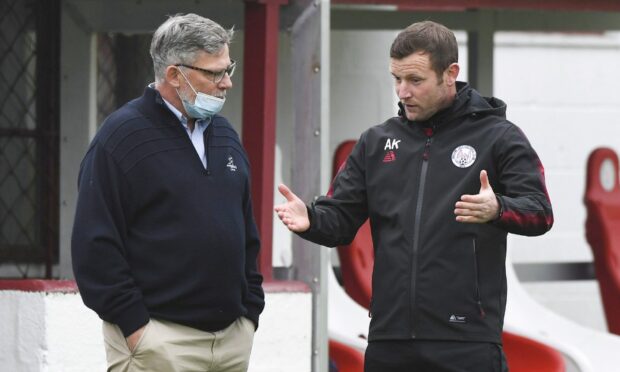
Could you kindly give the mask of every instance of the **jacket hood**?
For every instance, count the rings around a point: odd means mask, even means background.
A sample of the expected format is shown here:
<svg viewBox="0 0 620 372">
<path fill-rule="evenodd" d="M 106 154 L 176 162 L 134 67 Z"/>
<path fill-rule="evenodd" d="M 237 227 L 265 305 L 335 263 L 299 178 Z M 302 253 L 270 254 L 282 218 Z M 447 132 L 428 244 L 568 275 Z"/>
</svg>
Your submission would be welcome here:
<svg viewBox="0 0 620 372">
<path fill-rule="evenodd" d="M 493 97 L 483 97 L 474 89 L 470 87 L 468 83 L 457 81 L 456 85 L 457 89 L 456 97 L 452 105 L 438 112 L 430 118 L 424 121 L 412 121 L 407 119 L 403 105 L 400 101 L 398 104 L 399 108 L 398 115 L 410 123 L 416 123 L 425 126 L 435 126 L 465 116 L 475 113 L 478 114 L 499 116 L 504 119 L 506 118 L 506 111 L 507 105 L 500 99 Z"/>
</svg>

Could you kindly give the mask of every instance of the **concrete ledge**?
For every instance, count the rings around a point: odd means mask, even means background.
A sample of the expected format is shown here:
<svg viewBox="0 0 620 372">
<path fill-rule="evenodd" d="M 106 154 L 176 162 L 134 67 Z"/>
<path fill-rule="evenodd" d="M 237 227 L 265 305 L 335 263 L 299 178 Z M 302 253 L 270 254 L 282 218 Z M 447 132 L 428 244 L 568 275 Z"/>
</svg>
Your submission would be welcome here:
<svg viewBox="0 0 620 372">
<path fill-rule="evenodd" d="M 101 330 L 101 321 L 95 313 L 84 306 L 74 281 L 68 280 L 0 280 L 0 371 L 53 371 L 74 372 L 106 370 L 105 354 Z M 249 372 L 311 372 L 312 302 L 312 294 L 305 282 L 282 282 L 269 282 L 264 284 L 266 305 L 260 321 L 261 325 L 255 336 Z"/>
<path fill-rule="evenodd" d="M 298 292 L 305 293 L 312 292 L 310 288 L 306 283 L 298 281 L 268 281 L 263 283 L 263 288 L 266 293 L 291 293 Z"/>
</svg>

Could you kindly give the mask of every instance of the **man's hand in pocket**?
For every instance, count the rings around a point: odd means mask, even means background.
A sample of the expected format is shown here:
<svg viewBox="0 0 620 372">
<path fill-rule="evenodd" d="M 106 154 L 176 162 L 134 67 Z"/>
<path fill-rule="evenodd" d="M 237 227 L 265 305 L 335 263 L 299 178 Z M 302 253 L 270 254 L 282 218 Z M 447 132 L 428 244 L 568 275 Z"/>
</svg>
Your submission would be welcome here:
<svg viewBox="0 0 620 372">
<path fill-rule="evenodd" d="M 126 338 L 127 344 L 130 351 L 133 352 L 143 333 L 145 329 L 146 325 L 144 325 Z"/>
</svg>

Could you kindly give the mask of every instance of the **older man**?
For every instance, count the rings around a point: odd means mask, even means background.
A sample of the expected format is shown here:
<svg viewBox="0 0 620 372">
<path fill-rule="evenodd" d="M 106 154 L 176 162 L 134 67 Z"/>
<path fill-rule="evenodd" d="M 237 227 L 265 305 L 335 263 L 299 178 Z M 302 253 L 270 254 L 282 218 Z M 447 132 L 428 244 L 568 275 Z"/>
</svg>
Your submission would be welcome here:
<svg viewBox="0 0 620 372">
<path fill-rule="evenodd" d="M 152 37 L 151 50 L 156 81 L 147 87 L 142 96 L 126 104 L 108 117 L 89 147 L 80 169 L 78 202 L 72 241 L 74 274 L 84 302 L 104 320 L 103 328 L 109 371 L 246 371 L 255 331 L 264 303 L 262 280 L 256 265 L 259 243 L 250 196 L 248 159 L 235 131 L 227 120 L 218 114 L 231 87 L 235 63 L 228 54 L 233 32 L 208 19 L 192 14 L 172 16 L 158 28 Z"/>
</svg>

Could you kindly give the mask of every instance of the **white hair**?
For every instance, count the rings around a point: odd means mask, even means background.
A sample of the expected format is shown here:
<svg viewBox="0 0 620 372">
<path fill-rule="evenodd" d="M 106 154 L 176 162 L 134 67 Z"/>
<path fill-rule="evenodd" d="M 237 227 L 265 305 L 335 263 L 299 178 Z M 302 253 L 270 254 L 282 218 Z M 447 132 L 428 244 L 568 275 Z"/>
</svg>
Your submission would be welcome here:
<svg viewBox="0 0 620 372">
<path fill-rule="evenodd" d="M 151 41 L 150 52 L 153 62 L 154 73 L 156 81 L 160 82 L 164 80 L 166 66 L 177 64 L 193 64 L 199 52 L 203 51 L 213 55 L 219 53 L 224 46 L 231 43 L 234 32 L 233 28 L 226 30 L 216 22 L 198 15 L 190 13 L 184 15 L 180 14 L 172 16 L 161 25 L 155 32 Z"/>
</svg>

